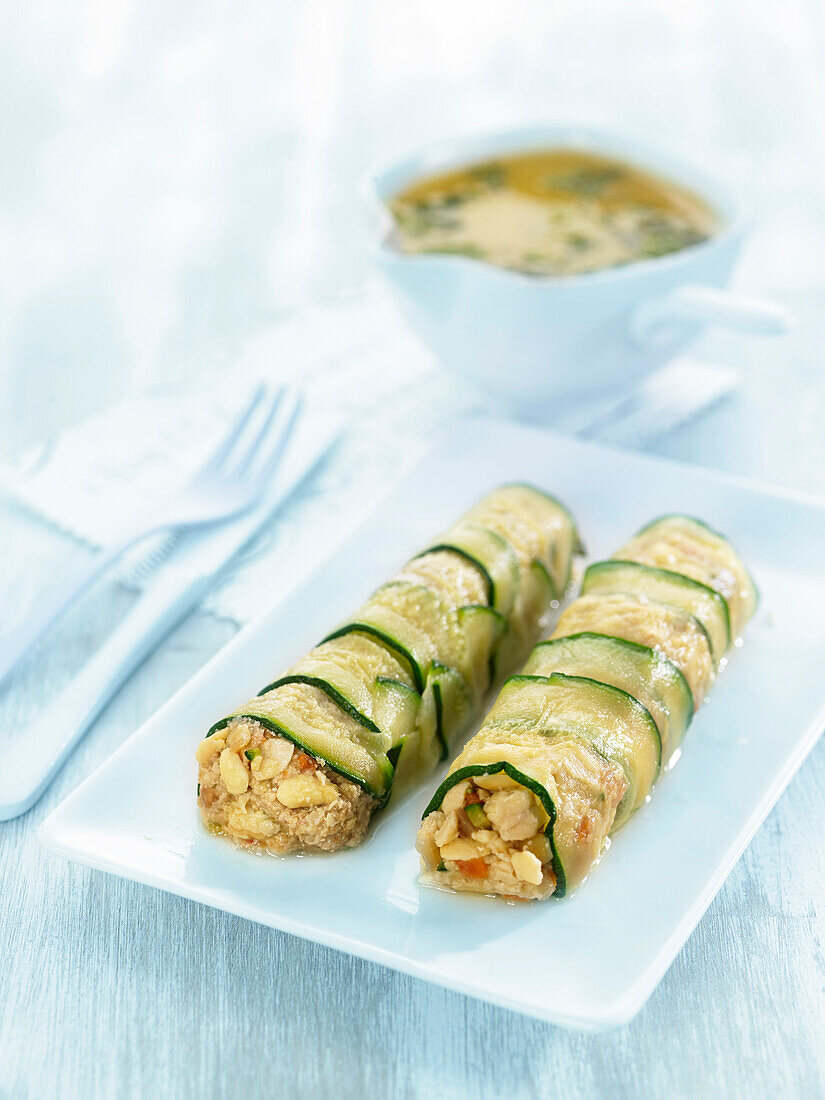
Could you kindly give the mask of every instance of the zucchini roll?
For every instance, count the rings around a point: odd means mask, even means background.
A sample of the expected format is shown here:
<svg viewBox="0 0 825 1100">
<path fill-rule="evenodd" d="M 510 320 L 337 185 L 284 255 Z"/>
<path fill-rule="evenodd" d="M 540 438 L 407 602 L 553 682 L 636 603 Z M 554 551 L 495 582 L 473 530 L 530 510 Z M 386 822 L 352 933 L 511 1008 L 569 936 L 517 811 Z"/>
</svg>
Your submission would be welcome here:
<svg viewBox="0 0 825 1100">
<path fill-rule="evenodd" d="M 492 684 L 519 666 L 541 633 L 547 612 L 564 595 L 578 538 L 569 512 L 555 499 L 528 485 L 509 485 L 492 492 L 378 590 L 352 616 L 252 700 L 215 724 L 196 750 L 199 772 L 198 801 L 207 828 L 238 843 L 279 853 L 297 849 L 334 850 L 361 842 L 371 817 L 400 785 L 412 784 L 448 755 L 450 743 L 479 717 Z"/>
<path fill-rule="evenodd" d="M 560 897 L 586 877 L 610 835 L 645 801 L 659 772 L 680 745 L 695 710 L 703 701 L 725 655 L 756 607 L 757 592 L 749 573 L 728 542 L 697 519 L 667 515 L 644 528 L 611 559 L 591 565 L 585 573 L 581 595 L 564 611 L 551 638 L 535 646 L 521 674 L 509 677 L 479 732 L 465 746 L 426 809 L 416 844 L 422 858 L 422 881 L 429 885 L 522 899 Z"/>
</svg>

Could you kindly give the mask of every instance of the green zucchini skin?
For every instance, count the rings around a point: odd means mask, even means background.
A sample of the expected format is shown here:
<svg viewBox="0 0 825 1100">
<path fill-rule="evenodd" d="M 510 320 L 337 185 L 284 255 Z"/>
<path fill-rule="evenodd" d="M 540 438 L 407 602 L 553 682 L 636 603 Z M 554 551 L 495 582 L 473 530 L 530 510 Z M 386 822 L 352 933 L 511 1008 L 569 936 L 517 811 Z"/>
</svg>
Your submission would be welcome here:
<svg viewBox="0 0 825 1100">
<path fill-rule="evenodd" d="M 571 876 L 557 835 L 558 809 L 554 795 L 554 773 L 552 764 L 537 765 L 537 754 L 546 745 L 550 760 L 564 751 L 564 745 L 580 745 L 580 750 L 620 768 L 627 780 L 626 794 L 616 815 L 624 821 L 645 799 L 661 763 L 659 731 L 648 711 L 624 690 L 583 677 L 554 673 L 548 677 L 519 674 L 509 678 L 478 735 L 470 741 L 424 811 L 424 818 L 440 807 L 447 790 L 465 778 L 502 772 L 535 794 L 550 818 L 544 830 L 551 846 L 553 869 L 556 878 L 555 897 L 564 896 Z M 615 729 L 614 738 L 598 723 L 612 712 Z M 533 717 L 537 712 L 541 715 L 538 725 Z M 497 756 L 500 747 L 508 755 Z M 574 873 L 572 885 L 579 880 Z"/>
<path fill-rule="evenodd" d="M 438 551 L 445 551 L 460 555 L 475 567 L 485 579 L 488 605 L 505 615 L 509 613 L 514 602 L 519 581 L 519 563 L 513 550 L 504 537 L 480 524 L 458 522 L 445 536 L 422 552 L 421 556 Z"/>
<path fill-rule="evenodd" d="M 382 808 L 390 797 L 392 786 L 392 764 L 381 769 L 385 772 L 386 780 L 383 784 L 373 784 L 363 775 L 341 763 L 330 754 L 324 754 L 321 759 L 340 775 L 361 787 L 377 802 L 377 808 Z M 293 743 L 296 747 L 313 755 L 319 755 L 308 744 L 306 738 L 299 737 L 285 724 L 275 722 L 254 712 L 241 710 L 213 724 L 206 735 L 208 737 L 225 728 L 234 718 L 245 718 L 255 721 L 276 735 Z"/>
<path fill-rule="evenodd" d="M 696 516 L 686 513 L 665 513 L 656 517 L 638 529 L 637 535 L 643 534 L 658 526 L 663 522 L 678 519 L 685 520 L 702 528 L 710 534 L 730 545 L 729 540 L 722 534 L 708 523 Z"/>
<path fill-rule="evenodd" d="M 560 499 L 542 488 L 531 483 L 522 481 L 507 483 L 501 488 L 524 488 L 543 497 L 554 505 L 567 516 L 572 528 L 574 542 L 573 555 L 586 555 L 586 547 L 582 539 L 573 514 Z"/>
<path fill-rule="evenodd" d="M 387 750 L 387 757 L 392 767 L 392 783 L 394 783 L 399 758 L 413 731 L 417 728 L 422 702 L 421 697 L 415 689 L 397 680 L 379 676 L 375 683 L 375 691 L 377 702 L 377 715 L 379 729 L 392 730 L 392 744 Z"/>
<path fill-rule="evenodd" d="M 399 769 L 407 782 L 449 755 L 450 746 L 478 716 L 495 677 L 513 670 L 512 636 L 536 640 L 542 618 L 559 592 L 558 576 L 566 583 L 577 538 L 570 514 L 554 499 L 526 485 L 495 490 L 480 501 L 442 537 L 423 550 L 394 579 L 377 589 L 354 615 L 327 635 L 310 654 L 265 687 L 257 698 L 211 728 L 210 735 L 236 717 L 246 717 L 285 737 L 367 791 L 381 807 L 390 797 Z M 329 714 L 330 701 L 340 712 L 340 754 L 327 730 L 307 730 L 306 723 L 281 720 L 280 689 L 302 688 L 323 694 L 329 702 L 316 713 Z M 373 665 L 359 652 L 378 646 L 396 672 L 372 674 Z M 300 715 L 311 714 L 307 695 L 300 695 Z M 345 646 L 334 647 L 336 641 L 356 638 Z M 508 537 L 511 527 L 518 537 L 514 546 Z M 356 654 L 348 666 L 347 648 Z"/>
<path fill-rule="evenodd" d="M 366 636 L 351 633 L 316 646 L 281 677 L 258 693 L 259 698 L 287 684 L 303 683 L 321 690 L 345 712 L 369 730 L 376 733 L 385 728 L 392 736 L 396 723 L 392 721 L 387 727 L 387 718 L 393 719 L 392 711 L 387 709 L 386 681 L 397 682 L 399 688 L 404 684 L 412 685 L 412 673 L 406 673 L 402 661 L 384 646 Z"/>
<path fill-rule="evenodd" d="M 576 526 L 569 512 L 558 500 L 547 493 L 527 483 L 510 483 L 484 498 L 469 511 L 466 518 L 472 523 L 481 524 L 496 532 L 511 545 L 522 571 L 529 568 L 532 561 L 537 560 L 542 564 L 552 580 L 557 595 L 564 592 L 570 580 L 573 556 L 577 553 L 580 542 Z M 508 529 L 507 517 L 501 515 L 501 504 L 521 521 Z"/>
<path fill-rule="evenodd" d="M 409 668 L 419 694 L 423 693 L 425 683 L 419 662 L 414 657 L 411 652 L 390 633 L 370 623 L 356 620 L 341 627 L 324 637 L 324 642 L 333 640 L 351 632 L 356 632 L 370 635 L 385 645 L 403 659 Z"/>
<path fill-rule="evenodd" d="M 615 592 L 646 596 L 654 601 L 678 607 L 692 615 L 701 625 L 709 640 L 716 667 L 732 641 L 728 603 L 718 592 L 699 581 L 677 572 L 622 559 L 611 559 L 593 564 L 586 570 L 582 586 L 582 595 Z"/>
<path fill-rule="evenodd" d="M 464 629 L 470 651 L 470 660 L 477 668 L 477 675 L 473 678 L 476 691 L 481 695 L 486 694 L 496 677 L 496 657 L 503 641 L 510 628 L 507 619 L 499 612 L 490 606 L 468 605 L 458 610 L 458 615 Z M 488 659 L 484 660 L 484 652 L 488 653 Z"/>
<path fill-rule="evenodd" d="M 755 585 L 726 540 L 704 524 L 698 532 L 681 517 L 666 517 L 642 529 L 652 534 L 638 545 L 638 552 L 668 561 L 668 568 L 619 553 L 612 559 L 591 565 L 584 575 L 579 614 L 569 614 L 570 632 L 563 615 L 552 638 L 536 645 L 521 674 L 508 678 L 479 732 L 467 743 L 424 811 L 424 819 L 441 808 L 446 793 L 464 779 L 503 772 L 538 798 L 550 819 L 544 831 L 548 838 L 556 882 L 555 897 L 561 897 L 584 878 L 599 855 L 595 848 L 645 802 L 663 764 L 680 744 L 700 700 L 698 688 L 706 684 L 734 639 L 734 601 L 741 626 L 756 606 Z M 582 805 L 596 810 L 600 797 L 605 808 L 600 819 L 603 831 L 577 828 Z M 431 829 L 423 838 L 424 869 L 438 852 Z M 484 859 L 501 859 L 479 835 Z M 461 889 L 460 861 L 450 883 Z M 611 629 L 598 631 L 600 614 Z M 485 890 L 484 879 L 472 887 L 476 892 Z"/>
<path fill-rule="evenodd" d="M 524 669 L 525 674 L 548 675 L 555 672 L 584 676 L 625 690 L 650 712 L 659 730 L 664 761 L 668 759 L 681 743 L 693 716 L 693 699 L 691 690 L 681 670 L 663 654 L 650 647 L 619 637 L 591 632 L 581 632 L 541 642 L 536 646 Z"/>
<path fill-rule="evenodd" d="M 379 727 L 368 717 L 356 708 L 354 704 L 347 698 L 332 684 L 328 681 L 318 677 L 301 674 L 285 675 L 257 693 L 262 696 L 283 685 L 294 683 L 302 683 L 319 688 L 329 696 L 346 713 L 350 715 L 372 732 L 380 732 Z"/>
<path fill-rule="evenodd" d="M 582 595 L 563 610 L 553 633 L 553 639 L 585 632 L 618 636 L 655 649 L 664 654 L 681 670 L 692 690 L 695 710 L 707 696 L 714 676 L 713 658 L 707 633 L 696 618 L 681 609 L 647 600 L 632 594 L 615 593 L 601 596 Z"/>
<path fill-rule="evenodd" d="M 487 591 L 488 605 L 492 607 L 495 602 L 495 582 L 480 559 L 455 544 L 438 543 L 430 547 L 419 556 L 422 557 L 429 553 L 443 551 L 455 554 L 462 557 L 469 563 L 479 570 L 484 578 Z"/>
<path fill-rule="evenodd" d="M 638 531 L 616 556 L 666 568 L 679 567 L 671 564 L 680 558 L 680 550 L 687 545 L 692 548 L 690 559 L 682 561 L 682 572 L 708 585 L 728 602 L 732 636 L 738 637 L 758 606 L 759 592 L 754 578 L 729 540 L 708 524 L 693 516 L 675 513 L 659 517 Z"/>
<path fill-rule="evenodd" d="M 617 812 L 617 825 L 622 822 L 643 803 L 660 771 L 662 760 L 662 743 L 659 729 L 647 708 L 625 690 L 589 677 L 554 672 L 548 676 L 517 674 L 507 680 L 485 725 L 492 727 L 502 720 L 502 711 L 508 724 L 519 720 L 518 707 L 508 708 L 510 695 L 518 705 L 522 693 L 529 694 L 535 691 L 546 704 L 541 713 L 541 733 L 550 738 L 560 733 L 587 742 L 599 755 L 619 765 L 626 775 L 627 793 Z M 611 743 L 610 717 L 623 733 L 635 726 L 639 740 L 638 744 L 621 749 L 619 737 Z M 525 725 L 531 722 L 532 714 L 529 704 L 522 719 Z M 599 720 L 594 722 L 591 711 L 595 712 Z"/>
<path fill-rule="evenodd" d="M 481 775 L 490 775 L 504 773 L 517 783 L 532 791 L 543 805 L 549 819 L 544 831 L 549 841 L 553 855 L 553 867 L 557 883 L 553 896 L 561 898 L 566 894 L 566 883 L 565 870 L 555 844 L 554 829 L 557 815 L 555 803 L 546 787 L 506 760 L 501 760 L 494 762 L 474 765 L 470 764 L 449 773 L 437 789 L 422 815 L 422 819 L 440 807 L 447 792 L 454 786 L 465 779 Z"/>
<path fill-rule="evenodd" d="M 432 687 L 436 711 L 436 735 L 440 748 L 440 761 L 448 757 L 451 743 L 457 734 L 464 730 L 475 711 L 470 693 L 462 677 L 453 670 L 444 665 L 434 664 L 430 671 L 429 682 Z"/>
<path fill-rule="evenodd" d="M 352 621 L 344 624 L 323 640 L 327 642 L 351 632 L 371 634 L 398 654 L 410 667 L 415 687 L 423 693 L 429 667 L 440 649 L 448 648 L 451 657 L 455 658 L 461 644 L 452 610 L 442 598 L 422 584 L 395 580 L 380 587 L 362 607 Z M 436 637 L 442 642 L 439 647 Z"/>
</svg>

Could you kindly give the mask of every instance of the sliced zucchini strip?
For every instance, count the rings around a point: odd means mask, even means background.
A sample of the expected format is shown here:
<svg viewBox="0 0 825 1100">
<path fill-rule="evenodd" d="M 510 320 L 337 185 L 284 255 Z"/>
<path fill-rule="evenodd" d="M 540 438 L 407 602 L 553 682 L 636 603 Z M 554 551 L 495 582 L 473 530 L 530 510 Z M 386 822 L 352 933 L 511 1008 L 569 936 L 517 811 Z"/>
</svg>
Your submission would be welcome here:
<svg viewBox="0 0 825 1100">
<path fill-rule="evenodd" d="M 508 623 L 504 616 L 490 606 L 469 605 L 459 609 L 457 613 L 467 649 L 467 664 L 470 671 L 469 677 L 473 691 L 479 697 L 488 691 L 495 677 L 496 669 L 496 654 L 509 629 Z"/>
<path fill-rule="evenodd" d="M 718 593 L 701 582 L 677 572 L 628 561 L 611 560 L 594 564 L 587 569 L 582 586 L 582 595 L 600 595 L 617 593 L 637 595 L 657 603 L 675 607 L 690 614 L 701 623 L 708 636 L 715 665 L 719 662 L 731 643 L 730 617 L 727 602 Z"/>
<path fill-rule="evenodd" d="M 424 817 L 440 809 L 448 790 L 467 777 L 505 774 L 517 784 L 531 790 L 543 805 L 549 818 L 544 830 L 551 844 L 555 895 L 560 896 L 581 880 L 597 857 L 608 830 L 624 821 L 646 798 L 659 767 L 660 745 L 657 727 L 644 707 L 622 690 L 584 678 L 554 674 L 549 677 L 517 676 L 509 678 L 479 733 L 465 746 L 425 811 Z M 618 803 L 605 796 L 605 784 L 615 773 L 616 764 L 625 778 Z"/>
<path fill-rule="evenodd" d="M 359 784 L 380 803 L 388 797 L 392 778 L 392 766 L 386 755 L 390 746 L 388 737 L 380 731 L 371 731 L 339 707 L 335 711 L 321 705 L 316 693 L 321 694 L 315 686 L 303 683 L 293 683 L 283 685 L 249 702 L 211 728 L 210 735 L 228 725 L 233 717 L 250 718 L 329 764 L 335 771 Z"/>
<path fill-rule="evenodd" d="M 355 633 L 351 633 L 322 643 L 300 660 L 283 676 L 262 690 L 263 695 L 284 684 L 298 682 L 312 684 L 324 691 L 349 714 L 371 730 L 387 729 L 392 734 L 394 726 L 388 729 L 386 722 L 386 712 L 377 714 L 385 689 L 378 690 L 381 682 L 394 681 L 407 688 L 412 688 L 412 677 L 406 665 L 390 650 L 369 636 Z"/>
<path fill-rule="evenodd" d="M 571 518 L 556 501 L 525 485 L 496 490 L 479 502 L 441 538 L 408 563 L 392 580 L 378 588 L 359 610 L 252 700 L 215 725 L 210 734 L 226 727 L 235 718 L 246 718 L 300 746 L 330 769 L 360 785 L 380 807 L 389 798 L 395 783 L 413 783 L 448 754 L 450 745 L 477 719 L 494 677 L 513 671 L 518 651 L 537 640 L 544 617 L 567 578 L 577 538 Z M 230 833 L 233 813 L 260 822 L 263 804 L 277 800 L 280 781 L 258 762 L 244 792 L 237 761 L 226 757 L 237 781 L 238 803 L 227 806 L 228 786 L 199 799 L 207 820 Z M 219 783 L 215 752 L 205 749 L 200 756 L 212 762 L 208 783 Z M 257 833 L 267 837 L 284 828 L 281 812 L 276 826 L 270 819 Z M 280 835 L 271 841 L 272 850 L 288 850 L 296 844 Z M 207 812 L 217 797 L 225 817 L 218 820 Z M 261 754 L 260 745 L 251 753 L 250 764 Z M 348 844 L 359 830 L 348 826 Z M 291 767 L 313 767 L 307 760 Z M 261 793 L 260 782 L 274 783 Z M 330 848 L 328 831 L 322 846 Z"/>
<path fill-rule="evenodd" d="M 623 638 L 588 632 L 549 640 L 538 644 L 524 668 L 524 674 L 546 676 L 556 672 L 593 679 L 621 689 L 639 701 L 650 713 L 657 725 L 662 743 L 663 758 L 666 762 L 681 743 L 693 715 L 693 700 L 689 685 L 680 669 L 660 651 Z"/>
<path fill-rule="evenodd" d="M 443 535 L 425 554 L 427 555 L 440 551 L 449 551 L 465 558 L 483 576 L 486 586 L 486 602 L 505 616 L 509 613 L 517 595 L 520 571 L 518 558 L 507 540 L 493 530 L 478 523 L 461 521 Z"/>
<path fill-rule="evenodd" d="M 759 597 L 755 582 L 729 541 L 700 520 L 684 515 L 668 515 L 654 521 L 645 527 L 618 552 L 617 557 L 680 572 L 708 586 L 724 598 L 729 608 L 731 632 L 734 639 L 740 636 L 745 625 L 755 611 Z"/>
<path fill-rule="evenodd" d="M 423 585 L 440 595 L 454 609 L 477 603 L 486 603 L 489 589 L 484 572 L 467 558 L 447 548 L 437 548 L 412 560 L 395 579 Z"/>
<path fill-rule="evenodd" d="M 345 623 L 324 640 L 329 640 L 351 632 L 371 633 L 403 658 L 411 670 L 414 683 L 419 692 L 423 692 L 428 670 L 433 661 L 440 657 L 453 666 L 464 663 L 463 642 L 455 615 L 450 607 L 439 594 L 421 584 L 403 580 L 389 582 L 378 589 L 349 622 Z"/>
<path fill-rule="evenodd" d="M 718 663 L 755 606 L 755 586 L 728 542 L 693 519 L 665 517 L 636 536 L 615 558 L 588 568 L 581 595 L 562 613 L 552 638 L 535 647 L 521 674 L 508 678 L 479 732 L 465 746 L 426 809 L 417 844 L 422 856 L 422 881 L 459 889 L 526 898 L 561 896 L 584 878 L 600 855 L 608 835 L 622 825 L 647 799 L 661 767 L 681 743 L 695 708 L 703 702 Z M 541 805 L 547 820 L 539 823 L 534 807 Z"/>
<path fill-rule="evenodd" d="M 545 567 L 558 596 L 563 594 L 569 581 L 572 558 L 579 545 L 578 535 L 570 514 L 558 501 L 534 487 L 524 484 L 516 484 L 502 487 L 478 503 L 467 515 L 468 522 L 480 524 L 497 533 L 509 543 L 515 553 L 522 570 L 528 569 L 532 561 L 537 560 Z"/>
<path fill-rule="evenodd" d="M 604 596 L 583 595 L 571 603 L 561 615 L 552 636 L 557 638 L 585 632 L 602 633 L 624 638 L 660 651 L 681 670 L 691 689 L 695 710 L 704 702 L 714 678 L 714 668 L 708 635 L 695 617 L 675 607 L 657 603 L 636 595 L 618 593 Z"/>
<path fill-rule="evenodd" d="M 644 802 L 659 771 L 662 747 L 658 727 L 647 709 L 623 689 L 584 677 L 553 673 L 550 677 L 523 675 L 513 676 L 506 682 L 485 724 L 489 728 L 503 726 L 511 730 L 538 729 L 548 738 L 574 738 L 587 742 L 602 756 L 620 765 L 627 781 L 627 790 L 616 816 L 616 825 L 620 824 Z"/>
</svg>

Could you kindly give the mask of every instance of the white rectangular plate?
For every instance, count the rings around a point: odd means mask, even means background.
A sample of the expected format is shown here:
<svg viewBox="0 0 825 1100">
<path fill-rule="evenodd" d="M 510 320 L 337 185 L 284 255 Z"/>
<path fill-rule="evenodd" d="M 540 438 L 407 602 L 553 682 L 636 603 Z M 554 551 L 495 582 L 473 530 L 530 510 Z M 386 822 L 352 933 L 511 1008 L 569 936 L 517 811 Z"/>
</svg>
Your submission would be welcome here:
<svg viewBox="0 0 825 1100">
<path fill-rule="evenodd" d="M 460 422 L 352 538 L 281 604 L 247 627 L 47 818 L 40 835 L 45 845 L 61 855 L 335 947 L 459 991 L 566 1026 L 599 1029 L 627 1022 L 643 1005 L 775 801 L 816 740 L 825 719 L 825 578 L 821 549 L 825 542 L 825 506 L 708 472 L 495 421 Z M 420 888 L 413 844 L 419 818 L 438 777 L 380 816 L 362 848 L 329 856 L 256 858 L 204 833 L 196 809 L 194 747 L 207 728 L 303 653 L 411 555 L 490 487 L 524 478 L 562 497 L 576 516 L 592 559 L 609 555 L 643 523 L 666 511 L 695 513 L 730 536 L 752 568 L 762 591 L 761 608 L 690 730 L 679 762 L 656 786 L 651 800 L 614 839 L 609 852 L 578 891 L 561 901 L 515 905 Z M 145 766 L 163 752 L 163 768 Z"/>
</svg>

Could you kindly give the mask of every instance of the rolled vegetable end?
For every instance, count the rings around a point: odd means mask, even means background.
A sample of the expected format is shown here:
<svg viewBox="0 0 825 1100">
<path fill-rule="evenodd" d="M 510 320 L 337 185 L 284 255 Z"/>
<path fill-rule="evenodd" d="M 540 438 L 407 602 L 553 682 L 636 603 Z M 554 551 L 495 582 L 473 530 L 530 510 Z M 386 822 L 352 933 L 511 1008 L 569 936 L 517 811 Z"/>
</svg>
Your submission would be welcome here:
<svg viewBox="0 0 825 1100">
<path fill-rule="evenodd" d="M 467 515 L 371 595 L 359 610 L 255 698 L 215 725 L 198 747 L 198 804 L 208 829 L 242 846 L 277 853 L 299 850 L 332 850 L 362 842 L 372 816 L 398 788 L 416 783 L 447 754 L 451 743 L 479 716 L 493 681 L 509 673 L 540 635 L 546 614 L 566 584 L 578 539 L 570 515 L 552 498 L 526 485 L 501 487 L 482 499 Z M 468 875 L 481 866 L 466 859 Z"/>
<path fill-rule="evenodd" d="M 662 765 L 681 742 L 694 708 L 702 702 L 715 674 L 710 633 L 722 620 L 719 603 L 724 600 L 733 639 L 756 605 L 754 584 L 727 542 L 698 521 L 666 516 L 620 550 L 618 564 L 635 561 L 638 551 L 641 568 L 609 567 L 612 580 L 579 598 L 562 614 L 551 641 L 536 646 L 522 675 L 509 678 L 479 732 L 466 745 L 427 808 L 416 842 L 422 861 L 422 881 L 429 885 L 527 900 L 562 896 L 585 878 L 599 858 L 607 839 L 647 798 Z"/>
<path fill-rule="evenodd" d="M 377 801 L 358 784 L 340 774 L 322 760 L 306 752 L 253 719 L 238 716 L 212 736 L 201 741 L 196 752 L 199 766 L 198 804 L 204 821 L 211 834 L 232 839 L 239 846 L 280 855 L 296 850 L 331 850 L 358 845 L 364 836 Z"/>
<path fill-rule="evenodd" d="M 506 761 L 459 766 L 443 785 L 447 788 L 438 807 L 428 812 L 418 833 L 417 848 L 422 858 L 422 881 L 428 885 L 524 900 L 538 900 L 565 893 L 582 879 L 600 851 L 627 788 L 620 768 L 576 740 L 549 742 L 538 736 L 528 750 L 525 738 L 517 755 L 524 759 L 523 770 Z M 476 824 L 479 806 L 487 823 Z"/>
</svg>

